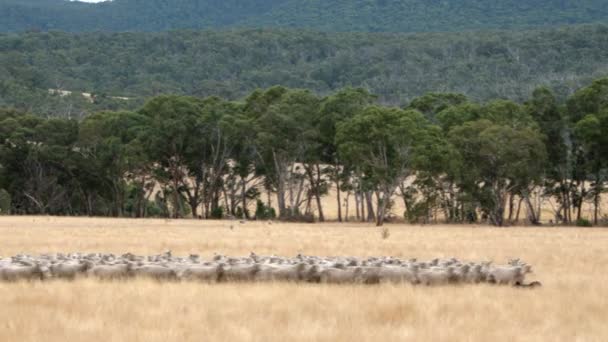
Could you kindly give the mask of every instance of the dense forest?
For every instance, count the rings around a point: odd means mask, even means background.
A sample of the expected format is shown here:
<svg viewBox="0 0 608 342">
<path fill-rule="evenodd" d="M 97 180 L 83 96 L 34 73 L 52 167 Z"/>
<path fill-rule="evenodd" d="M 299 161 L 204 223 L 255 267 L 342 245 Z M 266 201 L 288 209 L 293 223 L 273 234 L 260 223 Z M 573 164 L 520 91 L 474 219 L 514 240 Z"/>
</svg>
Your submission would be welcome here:
<svg viewBox="0 0 608 342">
<path fill-rule="evenodd" d="M 75 32 L 90 31 L 159 31 L 173 29 L 263 28 L 305 28 L 326 31 L 392 32 L 426 32 L 494 29 L 512 29 L 533 28 L 573 24 L 604 22 L 608 19 L 608 8 L 604 0 L 494 0 L 462 0 L 454 1 L 432 0 L 207 0 L 117 0 L 94 4 L 56 0 L 0 0 L 0 31 L 59 30 Z"/>
<path fill-rule="evenodd" d="M 76 34 L 56 32 L 42 33 L 0 34 L 0 106 L 11 107 L 45 116 L 80 117 L 99 110 L 134 110 L 142 106 L 147 98 L 166 93 L 204 97 L 214 95 L 231 100 L 241 99 L 257 88 L 267 88 L 279 84 L 287 87 L 310 89 L 322 97 L 344 87 L 362 87 L 377 95 L 379 103 L 386 105 L 406 105 L 413 98 L 432 91 L 461 93 L 478 102 L 499 98 L 522 102 L 539 86 L 548 86 L 561 102 L 579 88 L 608 75 L 608 25 L 590 25 L 541 30 L 452 33 L 391 34 L 387 33 L 325 33 L 291 30 L 179 31 L 157 33 L 88 33 Z M 68 96 L 62 96 L 57 92 L 49 93 L 49 89 L 75 92 Z M 92 93 L 92 97 L 84 99 L 80 92 Z"/>
<path fill-rule="evenodd" d="M 608 176 L 608 79 L 600 79 L 572 94 L 562 106 L 548 88 L 537 88 L 523 104 L 501 99 L 479 102 L 455 93 L 429 93 L 400 108 L 378 105 L 377 97 L 362 88 L 345 88 L 323 97 L 310 91 L 277 86 L 251 92 L 243 101 L 232 101 L 218 97 L 155 96 L 135 111 L 100 111 L 81 120 L 62 118 L 45 118 L 10 109 L 0 110 L 0 212 L 26 214 L 191 217 L 211 218 L 232 217 L 308 221 L 325 219 L 320 199 L 331 192 L 339 205 L 344 194 L 356 198 L 355 215 L 338 214 L 340 220 L 352 219 L 376 221 L 380 226 L 392 213 L 413 222 L 427 222 L 440 217 L 448 222 L 488 222 L 500 227 L 520 220 L 520 208 L 526 222 L 540 224 L 542 202 L 550 197 L 559 203 L 550 219 L 555 223 L 586 225 L 608 223 L 599 208 Z M 405 213 L 393 213 L 394 201 L 404 201 Z M 582 211 L 584 202 L 594 208 L 591 218 Z M 261 193 L 269 193 L 267 203 Z"/>
</svg>

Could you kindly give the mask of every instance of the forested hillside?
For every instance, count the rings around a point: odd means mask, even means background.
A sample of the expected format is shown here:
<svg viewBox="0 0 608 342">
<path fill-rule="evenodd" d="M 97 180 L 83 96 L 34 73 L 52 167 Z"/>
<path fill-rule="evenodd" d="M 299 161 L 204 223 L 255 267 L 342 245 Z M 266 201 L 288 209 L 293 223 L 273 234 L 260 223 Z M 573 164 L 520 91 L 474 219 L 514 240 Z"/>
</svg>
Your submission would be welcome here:
<svg viewBox="0 0 608 342">
<path fill-rule="evenodd" d="M 207 0 L 116 0 L 104 3 L 90 4 L 60 0 L 0 0 L 0 31 L 48 30 L 85 31 L 158 31 L 170 29 L 185 29 L 244 27 L 252 28 L 273 27 L 305 28 L 330 31 L 367 31 L 400 32 L 453 31 L 489 29 L 514 29 L 600 22 L 608 20 L 608 8 L 604 0 L 495 0 L 461 0 L 453 1 L 431 0 Z"/>
<path fill-rule="evenodd" d="M 86 112 L 101 109 L 133 109 L 139 107 L 145 98 L 165 93 L 201 96 L 218 95 L 228 99 L 240 99 L 254 89 L 278 85 L 309 89 L 321 95 L 348 86 L 362 87 L 377 95 L 382 104 L 405 105 L 411 98 L 433 91 L 461 93 L 478 101 L 496 98 L 505 98 L 520 101 L 528 97 L 536 86 L 549 86 L 561 100 L 593 79 L 608 75 L 608 27 L 603 24 L 552 29 L 513 32 L 507 31 L 436 34 L 329 33 L 295 30 L 175 31 L 160 33 L 42 33 L 0 34 L 0 106 L 16 107 L 43 115 L 80 116 Z M 92 103 L 78 94 L 62 97 L 48 92 L 49 88 L 95 94 Z M 111 97 L 130 97 L 129 101 Z"/>
</svg>

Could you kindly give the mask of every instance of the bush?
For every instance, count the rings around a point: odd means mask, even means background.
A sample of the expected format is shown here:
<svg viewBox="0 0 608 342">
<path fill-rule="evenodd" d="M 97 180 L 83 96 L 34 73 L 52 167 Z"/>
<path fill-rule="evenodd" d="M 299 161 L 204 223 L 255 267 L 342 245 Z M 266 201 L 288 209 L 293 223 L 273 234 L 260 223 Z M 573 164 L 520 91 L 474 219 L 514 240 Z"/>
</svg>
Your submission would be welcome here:
<svg viewBox="0 0 608 342">
<path fill-rule="evenodd" d="M 290 222 L 296 222 L 313 223 L 315 222 L 315 218 L 313 214 L 311 213 L 306 213 L 302 214 L 299 210 L 300 209 L 293 210 L 289 207 L 287 208 L 286 208 L 284 212 L 282 212 L 280 216 L 280 220 Z"/>
<path fill-rule="evenodd" d="M 276 212 L 274 208 L 265 205 L 261 200 L 257 200 L 255 216 L 256 220 L 264 220 L 275 219 L 276 217 Z"/>
<path fill-rule="evenodd" d="M 428 219 L 428 212 L 429 212 L 427 204 L 422 202 L 423 203 L 416 203 L 412 206 L 410 210 L 405 212 L 404 215 L 405 218 L 408 222 L 413 224 L 418 223 L 427 223 Z"/>
<path fill-rule="evenodd" d="M 246 208 L 245 213 L 243 213 L 243 210 L 241 206 L 237 207 L 235 213 L 235 217 L 239 218 L 243 218 L 244 215 L 242 214 L 245 214 L 245 217 L 249 218 L 250 216 L 248 208 L 247 210 Z"/>
<path fill-rule="evenodd" d="M 0 189 L 0 215 L 8 215 L 10 214 L 11 204 L 11 197 L 9 193 L 5 190 L 4 189 Z"/>
<path fill-rule="evenodd" d="M 163 209 L 156 204 L 155 202 L 151 201 L 147 201 L 146 206 L 146 213 L 148 217 L 161 217 L 163 214 Z"/>
<path fill-rule="evenodd" d="M 210 215 L 212 219 L 222 219 L 224 215 L 224 210 L 223 206 L 219 206 L 219 207 L 212 209 Z"/>
<path fill-rule="evenodd" d="M 586 219 L 581 218 L 576 221 L 576 226 L 579 227 L 591 227 L 593 226 L 592 222 Z"/>
</svg>

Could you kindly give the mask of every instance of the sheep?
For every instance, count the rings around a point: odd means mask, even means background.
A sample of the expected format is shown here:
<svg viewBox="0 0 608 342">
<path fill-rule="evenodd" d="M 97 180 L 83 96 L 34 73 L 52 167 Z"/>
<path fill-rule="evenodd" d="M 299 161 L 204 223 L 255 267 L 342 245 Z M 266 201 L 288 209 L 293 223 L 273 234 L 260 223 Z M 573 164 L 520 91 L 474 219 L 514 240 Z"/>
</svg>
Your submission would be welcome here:
<svg viewBox="0 0 608 342">
<path fill-rule="evenodd" d="M 388 266 L 384 267 L 378 268 L 377 273 L 379 282 L 401 283 L 405 282 L 413 284 L 419 283 L 415 268 Z"/>
<path fill-rule="evenodd" d="M 315 283 L 319 283 L 321 279 L 320 278 L 320 267 L 317 265 L 311 265 L 307 264 L 300 274 L 301 278 L 302 281 L 306 282 Z"/>
<path fill-rule="evenodd" d="M 482 265 L 474 265 L 473 267 L 469 269 L 469 270 L 463 279 L 464 282 L 469 283 L 474 283 L 476 284 L 485 281 L 485 275 L 482 271 Z"/>
<path fill-rule="evenodd" d="M 48 273 L 48 269 L 44 268 L 39 265 L 29 266 L 21 266 L 11 265 L 11 266 L 0 268 L 0 279 L 6 281 L 33 280 L 42 280 L 47 276 L 44 274 Z"/>
<path fill-rule="evenodd" d="M 300 262 L 299 264 L 287 266 L 271 266 L 265 265 L 259 269 L 254 278 L 258 281 L 291 281 L 293 282 L 301 280 L 303 278 L 303 274 L 306 269 L 306 264 Z"/>
<path fill-rule="evenodd" d="M 54 278 L 70 279 L 74 279 L 78 275 L 83 273 L 87 271 L 90 266 L 90 263 L 80 262 L 76 263 L 72 262 L 67 262 L 51 265 L 50 268 L 51 273 Z"/>
<path fill-rule="evenodd" d="M 503 266 L 499 267 L 495 267 L 490 270 L 488 274 L 488 280 L 490 283 L 503 284 L 507 284 L 514 285 L 518 283 L 523 284 L 525 276 L 525 273 L 522 272 L 522 267 L 516 266 Z"/>
<path fill-rule="evenodd" d="M 191 263 L 198 264 L 200 263 L 200 256 L 197 254 L 190 254 L 188 259 Z"/>
<path fill-rule="evenodd" d="M 126 278 L 131 276 L 132 264 L 116 264 L 114 265 L 97 265 L 90 268 L 87 272 L 87 274 L 96 277 L 100 279 L 121 279 Z"/>
<path fill-rule="evenodd" d="M 428 270 L 424 270 L 418 273 L 418 278 L 421 284 L 427 285 L 443 285 L 448 284 L 451 280 L 453 276 L 454 272 L 454 268 L 450 266 L 444 269 L 442 268 L 435 267 Z"/>
<path fill-rule="evenodd" d="M 173 268 L 166 267 L 159 265 L 145 265 L 143 266 L 137 267 L 130 269 L 131 273 L 135 276 L 140 277 L 150 278 L 158 280 L 177 280 L 177 273 Z"/>
<path fill-rule="evenodd" d="M 237 282 L 246 281 L 254 281 L 256 273 L 260 270 L 260 264 L 246 265 L 240 265 L 236 264 L 227 267 L 226 266 L 219 279 L 221 281 L 233 281 Z"/>
<path fill-rule="evenodd" d="M 344 269 L 334 268 L 329 268 L 325 269 L 320 272 L 320 283 L 339 284 L 343 284 L 360 282 L 364 279 L 361 278 L 363 269 L 360 266 L 355 268 Z"/>
<path fill-rule="evenodd" d="M 469 273 L 471 269 L 471 266 L 467 264 L 463 265 L 458 266 L 460 267 L 456 267 L 454 273 L 452 277 L 451 282 L 456 283 L 466 282 Z"/>
<path fill-rule="evenodd" d="M 209 282 L 217 282 L 220 278 L 224 270 L 223 265 L 216 265 L 214 266 L 203 266 L 189 267 L 183 270 L 180 276 L 180 278 L 187 280 L 195 280 Z"/>
<path fill-rule="evenodd" d="M 282 281 L 342 284 L 354 283 L 375 284 L 385 282 L 433 285 L 437 284 L 474 283 L 486 282 L 500 284 L 508 284 L 524 288 L 533 288 L 541 285 L 536 282 L 524 284 L 525 275 L 532 272 L 532 267 L 518 259 L 509 260 L 506 266 L 492 266 L 490 262 L 476 263 L 463 263 L 456 258 L 442 259 L 434 259 L 429 262 L 422 262 L 415 259 L 404 260 L 394 257 L 369 257 L 365 259 L 358 259 L 354 257 L 318 257 L 299 254 L 291 258 L 280 257 L 275 255 L 259 256 L 252 251 L 247 257 L 232 257 L 214 254 L 214 261 L 205 261 L 200 259 L 199 255 L 192 254 L 187 257 L 177 257 L 168 252 L 147 257 L 127 253 L 117 256 L 112 254 L 90 253 L 49 254 L 36 257 L 25 255 L 18 255 L 0 260 L 0 280 L 41 279 L 52 277 L 62 279 L 73 279 L 82 274 L 103 279 L 117 279 L 138 276 L 162 280 L 194 280 L 210 282 L 247 281 Z"/>
</svg>

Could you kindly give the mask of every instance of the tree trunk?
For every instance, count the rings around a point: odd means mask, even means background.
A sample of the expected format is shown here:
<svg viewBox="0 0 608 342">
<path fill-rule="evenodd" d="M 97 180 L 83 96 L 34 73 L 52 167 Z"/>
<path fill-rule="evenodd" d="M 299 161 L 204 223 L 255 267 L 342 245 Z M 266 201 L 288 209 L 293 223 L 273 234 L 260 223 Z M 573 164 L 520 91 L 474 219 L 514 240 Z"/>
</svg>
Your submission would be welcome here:
<svg viewBox="0 0 608 342">
<path fill-rule="evenodd" d="M 247 209 L 246 188 L 246 184 L 245 179 L 243 176 L 241 179 L 241 194 L 242 200 L 241 198 L 242 206 L 242 219 L 249 219 L 248 211 Z"/>
<path fill-rule="evenodd" d="M 192 217 L 194 218 L 198 218 L 198 199 L 192 198 L 188 200 L 189 205 L 191 209 Z"/>
<path fill-rule="evenodd" d="M 349 220 L 349 202 L 350 192 L 347 192 L 345 200 L 345 221 L 348 222 Z"/>
<path fill-rule="evenodd" d="M 338 215 L 338 222 L 342 222 L 342 218 L 341 199 L 341 193 L 340 181 L 337 169 L 335 172 L 336 172 L 335 178 L 337 197 L 337 201 L 338 207 L 337 205 Z"/>
<path fill-rule="evenodd" d="M 390 192 L 387 191 L 382 197 L 379 204 L 377 211 L 376 222 L 376 226 L 382 226 L 384 222 L 385 218 L 387 205 L 390 200 L 391 194 L 390 196 Z"/>
<path fill-rule="evenodd" d="M 520 197 L 518 203 L 516 215 L 515 222 L 518 223 L 519 223 L 520 213 L 521 209 L 521 205 L 523 201 L 523 198 Z"/>
<path fill-rule="evenodd" d="M 359 195 L 358 191 L 355 191 L 354 196 L 355 198 L 356 220 L 359 221 L 361 220 L 360 210 L 360 206 Z"/>
<path fill-rule="evenodd" d="M 315 193 L 316 202 L 319 215 L 319 222 L 324 222 L 325 220 L 323 212 L 322 207 L 320 196 L 317 189 L 317 191 Z"/>
<path fill-rule="evenodd" d="M 533 225 L 539 225 L 540 223 L 537 214 L 533 205 L 531 202 L 529 195 L 525 195 L 525 202 L 527 206 L 528 218 L 529 222 Z"/>
<path fill-rule="evenodd" d="M 365 191 L 365 201 L 367 205 L 367 214 L 368 212 L 367 221 L 369 222 L 373 222 L 376 220 L 376 216 L 374 212 L 373 204 L 373 200 L 371 192 L 367 191 L 366 193 Z"/>
<path fill-rule="evenodd" d="M 500 227 L 504 226 L 504 221 L 506 196 L 506 192 L 503 187 L 499 187 L 495 186 L 494 189 L 495 207 L 491 209 L 489 215 L 490 215 L 490 219 L 494 225 Z"/>
<path fill-rule="evenodd" d="M 179 208 L 180 204 L 179 197 L 178 188 L 179 184 L 177 180 L 177 179 L 174 178 L 173 187 L 174 187 L 173 191 L 174 205 L 173 212 L 174 210 L 173 217 L 174 218 L 179 218 L 179 214 L 180 212 Z"/>
<path fill-rule="evenodd" d="M 509 197 L 508 203 L 509 203 L 508 221 L 509 223 L 513 223 L 512 218 L 513 218 L 514 204 L 514 196 L 512 192 Z"/>
<path fill-rule="evenodd" d="M 600 197 L 599 193 L 596 193 L 594 196 L 594 217 L 593 222 L 594 220 L 594 225 L 598 225 L 599 221 L 598 219 L 599 213 L 599 202 Z"/>
</svg>

